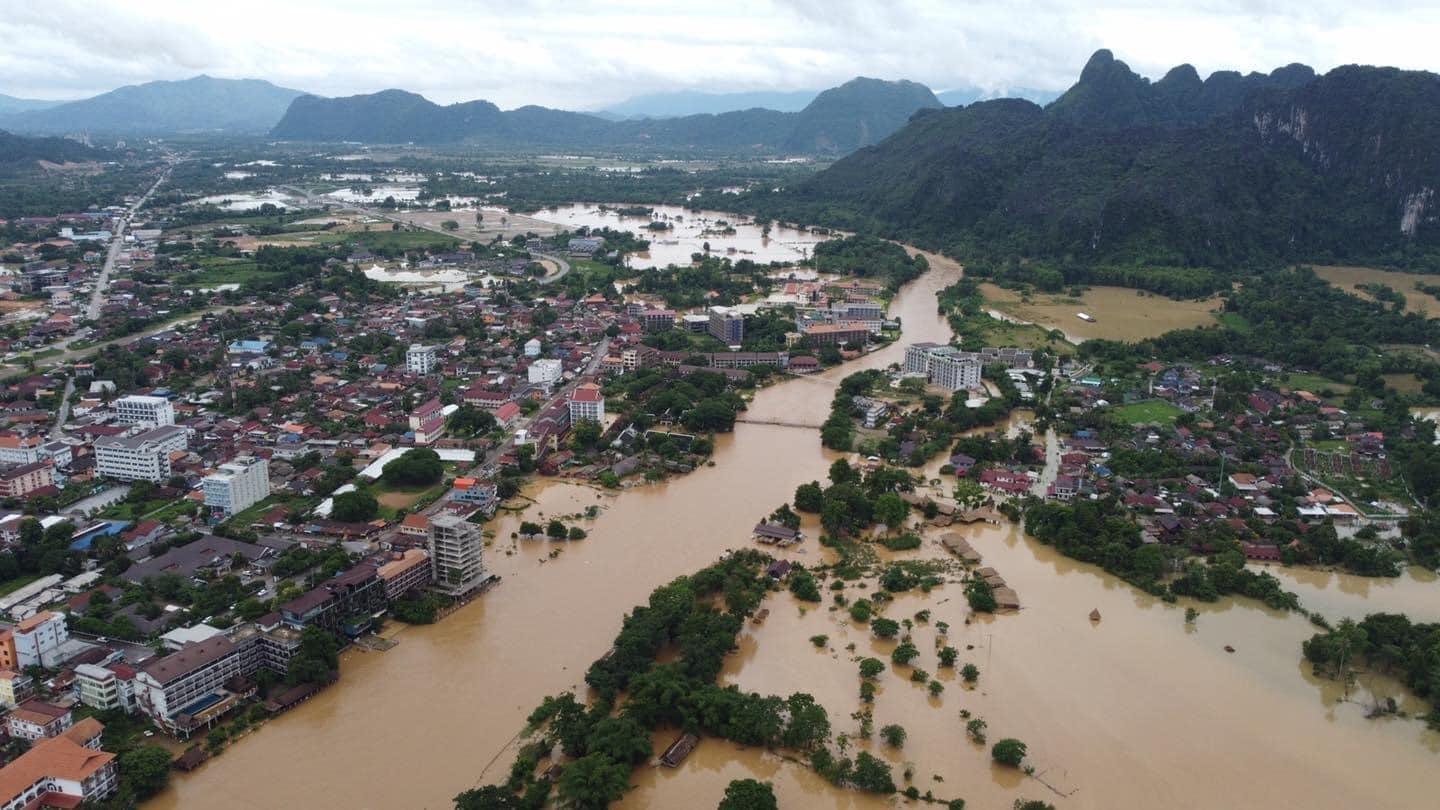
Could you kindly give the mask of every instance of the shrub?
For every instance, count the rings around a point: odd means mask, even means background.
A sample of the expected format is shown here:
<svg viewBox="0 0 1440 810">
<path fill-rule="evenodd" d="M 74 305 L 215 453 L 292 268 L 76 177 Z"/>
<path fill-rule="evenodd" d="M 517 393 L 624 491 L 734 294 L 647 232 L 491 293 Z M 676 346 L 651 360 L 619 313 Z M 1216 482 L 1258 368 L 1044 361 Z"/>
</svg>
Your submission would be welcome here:
<svg viewBox="0 0 1440 810">
<path fill-rule="evenodd" d="M 1006 738 L 997 742 L 992 748 L 992 759 L 998 763 L 1010 767 L 1019 768 L 1027 753 L 1027 745 L 1020 740 L 1012 738 Z"/>
</svg>

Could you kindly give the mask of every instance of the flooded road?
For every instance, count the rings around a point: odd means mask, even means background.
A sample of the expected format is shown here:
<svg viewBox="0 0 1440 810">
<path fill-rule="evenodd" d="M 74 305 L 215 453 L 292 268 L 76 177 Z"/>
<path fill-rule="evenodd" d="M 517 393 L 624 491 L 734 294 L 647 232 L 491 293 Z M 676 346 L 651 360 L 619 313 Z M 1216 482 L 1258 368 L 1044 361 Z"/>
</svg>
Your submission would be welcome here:
<svg viewBox="0 0 1440 810">
<path fill-rule="evenodd" d="M 876 754 L 915 764 L 915 786 L 943 798 L 965 797 L 972 808 L 1008 808 L 1017 796 L 1050 800 L 1061 808 L 1428 807 L 1440 790 L 1440 739 L 1412 720 L 1367 721 L 1360 703 L 1336 704 L 1337 685 L 1313 680 L 1300 659 L 1299 642 L 1314 631 L 1306 620 L 1241 601 L 1198 606 L 1202 616 L 1187 628 L 1183 607 L 1159 603 L 1089 566 L 1069 561 L 1006 526 L 963 531 L 1019 593 L 1025 610 L 964 625 L 963 596 L 956 584 L 897 600 L 886 613 L 897 619 L 926 608 L 951 625 L 951 643 L 983 672 L 977 689 L 969 691 L 935 666 L 934 624 L 916 626 L 919 665 L 939 677 L 947 691 L 935 700 L 896 671 L 884 674 L 875 706 L 876 727 L 898 721 L 911 735 L 904 751 Z M 824 478 L 831 459 L 814 431 L 748 423 L 716 441 L 715 465 L 674 481 L 613 494 L 555 481 L 535 484 L 525 519 L 576 514 L 595 503 L 604 509 L 583 542 L 511 541 L 521 516 L 497 518 L 486 563 L 505 580 L 485 596 L 434 626 L 403 628 L 390 652 L 347 652 L 340 683 L 244 739 L 191 775 L 179 775 L 150 808 L 450 808 L 457 792 L 504 777 L 513 736 L 542 696 L 581 686 L 584 671 L 610 644 L 624 613 L 657 585 L 707 564 L 728 548 L 750 546 L 750 528 L 806 481 Z M 810 692 L 827 706 L 836 731 L 853 731 L 858 682 L 847 644 L 881 658 L 889 651 L 841 613 L 813 607 L 803 615 L 788 593 L 770 596 L 771 619 L 746 630 L 722 677 L 749 689 L 773 693 Z M 830 787 L 807 769 L 709 739 L 678 770 L 639 768 L 625 808 L 713 808 L 730 778 L 754 777 L 774 781 L 782 807 L 872 808 L 890 804 Z M 750 416 L 818 424 L 825 417 L 836 381 L 859 366 L 880 367 L 902 359 L 904 344 L 896 344 L 842 369 L 779 384 L 757 394 Z M 932 258 L 932 271 L 898 295 L 891 310 L 905 321 L 905 342 L 948 339 L 948 326 L 936 315 L 934 293 L 960 273 L 954 263 Z M 992 770 L 987 751 L 965 740 L 961 707 L 988 721 L 991 741 L 1010 735 L 1028 742 L 1038 774 L 1068 797 L 1014 771 Z M 821 559 L 814 540 L 781 554 L 799 560 Z M 806 639 L 822 632 L 832 637 L 825 652 Z M 1387 591 L 1376 585 L 1372 610 L 1384 608 Z M 1097 625 L 1086 618 L 1093 607 L 1104 615 Z M 909 556 L 940 554 L 931 544 Z"/>
</svg>

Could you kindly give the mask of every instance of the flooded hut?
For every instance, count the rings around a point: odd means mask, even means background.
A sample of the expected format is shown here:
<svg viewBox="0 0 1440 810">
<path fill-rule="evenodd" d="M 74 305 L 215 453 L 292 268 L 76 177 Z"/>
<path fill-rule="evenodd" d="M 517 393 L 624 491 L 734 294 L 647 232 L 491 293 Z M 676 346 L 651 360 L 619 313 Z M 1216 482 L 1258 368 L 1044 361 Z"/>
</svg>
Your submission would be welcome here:
<svg viewBox="0 0 1440 810">
<path fill-rule="evenodd" d="M 673 768 L 678 766 L 685 760 L 698 744 L 699 740 L 697 735 L 686 733 L 677 738 L 665 751 L 660 758 L 661 764 Z"/>
</svg>

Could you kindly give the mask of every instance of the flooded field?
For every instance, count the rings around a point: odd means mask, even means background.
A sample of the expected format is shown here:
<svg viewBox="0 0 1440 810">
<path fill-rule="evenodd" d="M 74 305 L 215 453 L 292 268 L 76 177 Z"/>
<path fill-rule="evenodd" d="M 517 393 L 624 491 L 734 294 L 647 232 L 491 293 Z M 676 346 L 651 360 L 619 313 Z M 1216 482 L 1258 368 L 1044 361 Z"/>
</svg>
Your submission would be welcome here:
<svg viewBox="0 0 1440 810">
<path fill-rule="evenodd" d="M 191 201 L 192 205 L 213 205 L 231 211 L 254 211 L 266 203 L 281 207 L 290 207 L 296 204 L 296 200 L 284 193 L 274 189 L 257 192 L 237 192 L 210 196 Z"/>
<path fill-rule="evenodd" d="M 773 227 L 767 236 L 762 228 L 741 215 L 705 211 L 693 212 L 678 206 L 655 206 L 653 216 L 621 216 L 614 210 L 602 211 L 598 205 L 578 204 L 536 211 L 530 217 L 572 229 L 582 226 L 601 227 L 630 231 L 651 241 L 649 252 L 632 254 L 628 261 L 632 267 L 651 268 L 690 263 L 692 254 L 703 252 L 705 243 L 710 245 L 712 255 L 729 257 L 733 260 L 748 259 L 759 262 L 795 262 L 807 257 L 815 244 L 828 240 L 830 236 L 788 228 Z M 646 226 L 653 221 L 661 221 L 673 226 L 668 231 L 649 231 Z"/>
<path fill-rule="evenodd" d="M 1378 284 L 1389 286 L 1406 297 L 1406 311 L 1421 313 L 1430 318 L 1440 317 L 1440 301 L 1433 297 L 1415 288 L 1417 282 L 1429 285 L 1440 284 L 1440 277 L 1435 276 L 1350 266 L 1314 266 L 1316 274 L 1342 289 L 1368 299 L 1372 298 L 1371 294 L 1359 289 L 1359 285 Z"/>
<path fill-rule="evenodd" d="M 973 808 L 1008 808 L 1016 797 L 1043 798 L 1060 808 L 1427 807 L 1440 788 L 1440 739 L 1413 720 L 1366 721 L 1361 702 L 1338 703 L 1339 685 L 1314 679 L 1300 658 L 1299 643 L 1315 630 L 1305 619 L 1238 600 L 1203 606 L 1194 626 L 1184 624 L 1184 607 L 1155 601 L 1092 567 L 1069 561 L 1010 527 L 984 526 L 963 532 L 1019 593 L 1024 610 L 964 625 L 964 600 L 956 584 L 899 600 L 886 611 L 897 619 L 928 607 L 933 621 L 914 630 L 922 666 L 946 684 L 945 694 L 933 699 L 895 670 L 882 675 L 875 724 L 901 723 L 911 737 L 902 751 L 876 750 L 893 763 L 914 762 L 916 787 L 943 797 L 965 797 Z M 729 548 L 748 546 L 751 526 L 808 480 L 823 479 L 834 455 L 822 449 L 813 430 L 744 423 L 716 442 L 715 465 L 670 482 L 613 493 L 555 481 L 534 484 L 525 520 L 577 514 L 592 504 L 603 509 L 582 542 L 512 541 L 522 514 L 498 518 L 486 563 L 505 579 L 485 596 L 433 626 L 400 629 L 390 652 L 347 652 L 340 683 L 252 734 L 192 774 L 182 775 L 150 807 L 228 810 L 296 806 L 323 808 L 449 808 L 456 793 L 503 776 L 526 715 L 542 696 L 581 686 L 585 668 L 609 646 L 625 612 L 658 585 L 703 566 Z M 745 688 L 774 693 L 809 692 L 828 707 L 836 731 L 853 731 L 858 681 L 847 643 L 868 654 L 888 652 L 842 614 L 815 607 L 803 614 L 787 592 L 769 597 L 770 620 L 747 628 L 722 677 Z M 782 808 L 873 808 L 892 804 L 829 787 L 805 768 L 709 739 L 677 770 L 638 769 L 624 808 L 713 808 L 730 778 L 753 777 L 774 781 Z M 817 423 L 825 417 L 835 385 L 854 365 L 764 389 L 752 404 L 752 417 Z M 959 275 L 954 263 L 932 258 L 933 271 L 897 295 L 892 311 L 906 323 L 906 341 L 947 339 L 949 330 L 935 314 L 934 293 Z M 991 767 L 987 752 L 965 740 L 961 707 L 988 721 L 991 740 L 1011 735 L 1028 742 L 1040 781 Z M 1361 602 L 1345 580 L 1314 583 L 1313 592 L 1339 594 L 1328 610 L 1407 608 L 1424 600 L 1426 581 L 1377 582 Z M 951 643 L 983 673 L 971 691 L 935 667 L 934 620 L 950 622 Z M 903 342 L 863 358 L 857 365 L 879 367 L 902 359 Z M 805 562 L 822 557 L 813 540 L 779 554 Z M 807 638 L 829 634 L 828 650 L 816 650 Z M 939 556 L 932 543 L 910 556 Z M 1388 683 L 1360 684 L 1383 694 Z"/>
<path fill-rule="evenodd" d="M 1110 287 L 1091 287 L 1080 298 L 1035 292 L 1029 302 L 1022 301 L 1019 293 L 986 283 L 980 287 L 988 304 L 1000 312 L 1022 321 L 1062 330 L 1072 342 L 1095 338 L 1121 340 L 1137 340 L 1156 336 L 1172 330 L 1214 324 L 1213 312 L 1221 305 L 1218 298 L 1195 301 L 1179 301 L 1126 288 Z M 1088 322 L 1076 316 L 1083 312 L 1093 317 L 1095 322 Z"/>
</svg>

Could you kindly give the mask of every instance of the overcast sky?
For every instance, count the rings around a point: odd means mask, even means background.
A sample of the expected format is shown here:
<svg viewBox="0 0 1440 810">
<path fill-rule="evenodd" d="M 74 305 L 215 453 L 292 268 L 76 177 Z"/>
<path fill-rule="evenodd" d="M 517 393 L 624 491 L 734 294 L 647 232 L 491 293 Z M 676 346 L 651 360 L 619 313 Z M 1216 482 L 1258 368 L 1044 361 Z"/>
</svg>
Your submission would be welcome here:
<svg viewBox="0 0 1440 810">
<path fill-rule="evenodd" d="M 400 86 L 444 103 L 483 97 L 507 108 L 527 103 L 588 110 L 637 94 L 685 88 L 715 92 L 824 88 L 858 75 L 922 81 L 937 91 L 968 86 L 998 91 L 1021 87 L 1056 90 L 1069 86 L 1092 51 L 1103 46 L 1152 79 L 1181 61 L 1194 64 L 1203 76 L 1216 69 L 1265 70 L 1299 60 L 1322 70 L 1352 62 L 1440 70 L 1440 4 L 1395 0 L 1379 3 L 1327 0 L 1179 0 L 971 3 L 954 0 L 645 0 L 637 2 L 534 0 L 135 0 L 126 3 L 66 0 L 0 0 L 0 93 L 31 98 L 80 98 L 130 83 L 207 74 L 229 78 L 253 77 L 324 95 L 347 95 Z"/>
</svg>

